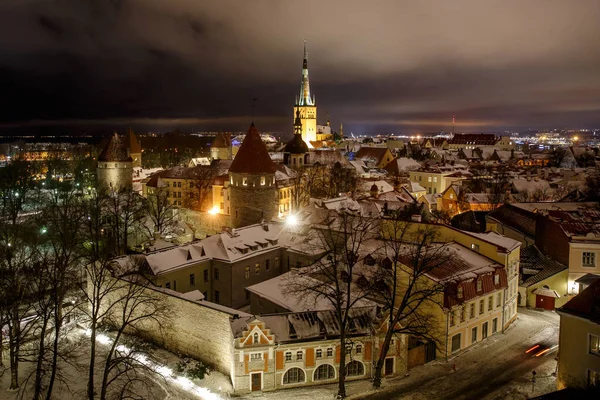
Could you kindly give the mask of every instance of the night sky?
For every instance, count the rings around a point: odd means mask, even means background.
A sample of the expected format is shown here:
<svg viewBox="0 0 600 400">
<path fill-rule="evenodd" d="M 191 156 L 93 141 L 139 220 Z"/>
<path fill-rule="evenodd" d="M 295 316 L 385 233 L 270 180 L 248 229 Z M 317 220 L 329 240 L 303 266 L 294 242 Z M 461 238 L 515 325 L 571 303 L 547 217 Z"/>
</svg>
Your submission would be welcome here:
<svg viewBox="0 0 600 400">
<path fill-rule="evenodd" d="M 307 39 L 311 88 L 316 97 L 320 124 L 328 113 L 336 130 L 342 120 L 345 132 L 414 132 L 450 129 L 452 114 L 456 114 L 458 131 L 492 131 L 508 129 L 600 127 L 600 0 L 534 0 L 498 1 L 302 0 L 1 0 L 0 5 L 0 132 L 28 131 L 111 130 L 130 125 L 137 130 L 245 130 L 251 120 L 249 98 L 257 98 L 255 119 L 259 130 L 292 132 L 292 107 L 300 86 L 303 40 Z"/>
</svg>

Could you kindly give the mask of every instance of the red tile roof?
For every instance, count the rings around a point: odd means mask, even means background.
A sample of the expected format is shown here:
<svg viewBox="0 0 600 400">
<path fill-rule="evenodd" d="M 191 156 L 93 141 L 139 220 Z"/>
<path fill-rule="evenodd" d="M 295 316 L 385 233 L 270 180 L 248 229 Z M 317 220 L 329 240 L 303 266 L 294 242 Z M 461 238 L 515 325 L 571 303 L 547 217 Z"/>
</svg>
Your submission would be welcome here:
<svg viewBox="0 0 600 400">
<path fill-rule="evenodd" d="M 123 144 L 122 140 L 115 131 L 109 138 L 105 146 L 101 152 L 98 157 L 98 161 L 105 162 L 117 161 L 120 162 L 131 162 L 132 158 L 128 156 L 127 151 Z"/>
<path fill-rule="evenodd" d="M 493 134 L 457 134 L 447 143 L 452 144 L 466 144 L 481 145 L 494 145 L 499 139 Z"/>
<path fill-rule="evenodd" d="M 259 174 L 271 174 L 275 173 L 276 169 L 275 163 L 271 159 L 258 131 L 253 123 L 252 123 L 230 167 L 229 172 L 232 173 Z"/>
</svg>

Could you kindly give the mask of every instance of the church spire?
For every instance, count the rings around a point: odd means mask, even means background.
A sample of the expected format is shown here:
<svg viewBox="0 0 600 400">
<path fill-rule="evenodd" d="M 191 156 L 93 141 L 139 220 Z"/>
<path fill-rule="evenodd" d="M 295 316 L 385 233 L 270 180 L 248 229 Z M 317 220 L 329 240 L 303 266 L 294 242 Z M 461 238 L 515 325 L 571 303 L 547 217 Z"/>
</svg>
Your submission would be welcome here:
<svg viewBox="0 0 600 400">
<path fill-rule="evenodd" d="M 315 98 L 311 97 L 309 81 L 307 61 L 308 56 L 306 44 L 306 41 L 304 41 L 304 54 L 303 65 L 301 86 L 300 91 L 300 95 L 297 102 L 297 105 L 302 106 L 314 106 L 314 99 Z"/>
</svg>

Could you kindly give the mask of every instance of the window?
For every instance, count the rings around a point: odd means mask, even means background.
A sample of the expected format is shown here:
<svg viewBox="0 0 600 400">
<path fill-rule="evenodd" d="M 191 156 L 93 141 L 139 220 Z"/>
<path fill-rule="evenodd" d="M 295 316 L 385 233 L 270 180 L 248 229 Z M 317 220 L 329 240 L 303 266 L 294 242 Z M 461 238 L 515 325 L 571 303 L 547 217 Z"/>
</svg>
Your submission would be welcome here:
<svg viewBox="0 0 600 400">
<path fill-rule="evenodd" d="M 262 353 L 251 353 L 250 356 L 250 360 L 253 361 L 257 361 L 262 360 Z"/>
<path fill-rule="evenodd" d="M 332 348 L 328 348 L 326 352 L 327 356 L 328 357 L 332 357 L 333 355 L 333 350 Z"/>
<path fill-rule="evenodd" d="M 248 279 L 249 279 L 250 273 L 250 268 L 251 267 L 247 266 L 245 268 L 245 278 Z"/>
<path fill-rule="evenodd" d="M 335 370 L 333 366 L 329 364 L 321 364 L 315 371 L 314 375 L 314 379 L 315 381 L 322 380 L 334 379 L 335 377 Z"/>
<path fill-rule="evenodd" d="M 461 335 L 460 333 L 455 335 L 452 338 L 452 351 L 453 353 L 461 349 Z"/>
<path fill-rule="evenodd" d="M 215 267 L 214 270 L 214 280 L 218 281 L 219 279 L 219 269 Z"/>
<path fill-rule="evenodd" d="M 479 252 L 479 245 L 477 244 L 471 244 L 471 249 L 477 252 Z"/>
<path fill-rule="evenodd" d="M 364 375 L 364 367 L 362 363 L 358 361 L 354 360 L 347 364 L 346 369 L 347 367 L 347 376 L 359 376 Z"/>
<path fill-rule="evenodd" d="M 478 279 L 476 284 L 476 288 L 477 292 L 483 291 L 482 290 L 482 281 L 479 279 Z"/>
<path fill-rule="evenodd" d="M 432 182 L 432 177 L 428 177 L 428 182 Z"/>
<path fill-rule="evenodd" d="M 270 261 L 268 258 L 265 262 L 265 270 L 268 271 L 270 270 Z"/>
<path fill-rule="evenodd" d="M 253 342 L 254 344 L 258 344 L 259 342 L 259 334 L 255 332 L 253 335 Z"/>
<path fill-rule="evenodd" d="M 595 252 L 583 252 L 582 257 L 582 266 L 585 267 L 595 267 Z"/>
<path fill-rule="evenodd" d="M 177 187 L 181 188 L 182 187 L 181 182 L 177 182 Z"/>
<path fill-rule="evenodd" d="M 493 296 L 490 296 L 488 299 L 488 311 L 491 311 L 493 308 Z"/>
<path fill-rule="evenodd" d="M 434 177 L 433 180 L 434 183 L 438 182 L 437 181 L 437 177 Z"/>
<path fill-rule="evenodd" d="M 243 177 L 242 184 L 245 186 L 247 186 L 248 182 L 247 181 L 247 177 Z"/>
<path fill-rule="evenodd" d="M 261 176 L 260 180 L 260 184 L 264 186 L 266 182 L 265 177 L 263 176 Z"/>
<path fill-rule="evenodd" d="M 501 306 L 502 298 L 502 294 L 500 291 L 497 295 L 497 298 L 496 307 L 500 307 Z"/>
<path fill-rule="evenodd" d="M 165 284 L 165 288 L 170 289 L 171 285 L 170 282 L 166 282 Z"/>
<path fill-rule="evenodd" d="M 203 272 L 203 279 L 205 283 L 208 282 L 209 278 L 209 272 L 206 268 Z"/>
<path fill-rule="evenodd" d="M 195 273 L 194 275 L 193 273 L 189 275 L 190 285 L 191 286 L 195 286 Z"/>
<path fill-rule="evenodd" d="M 299 368 L 293 367 L 295 368 L 291 368 L 287 371 L 286 372 L 283 377 L 283 384 L 293 384 L 305 382 L 305 374 L 303 370 Z"/>
<path fill-rule="evenodd" d="M 301 351 L 297 351 L 296 356 L 296 360 L 302 360 L 303 358 L 303 352 Z"/>
<path fill-rule="evenodd" d="M 449 194 L 449 198 L 452 199 L 454 198 L 454 196 L 451 192 L 451 194 Z"/>
<path fill-rule="evenodd" d="M 258 274 L 256 275 L 260 274 L 260 263 L 256 263 L 255 266 L 255 274 Z"/>
<path fill-rule="evenodd" d="M 285 355 L 285 361 L 291 361 L 292 359 L 292 353 L 290 352 L 286 352 Z"/>
<path fill-rule="evenodd" d="M 461 286 L 460 285 L 457 289 L 457 297 L 458 299 L 462 299 L 463 297 L 463 287 Z"/>
<path fill-rule="evenodd" d="M 476 343 L 477 341 L 477 327 L 473 327 L 472 330 L 471 337 L 472 343 Z"/>
<path fill-rule="evenodd" d="M 220 295 L 218 290 L 215 290 L 214 295 L 214 299 L 215 303 L 219 303 L 220 301 Z"/>
<path fill-rule="evenodd" d="M 465 307 L 462 307 L 461 310 L 461 314 L 460 318 L 461 322 L 464 322 L 465 320 L 465 313 L 466 315 Z"/>
<path fill-rule="evenodd" d="M 455 316 L 454 311 L 451 311 L 449 315 L 449 322 L 450 326 L 454 326 L 455 324 Z"/>
<path fill-rule="evenodd" d="M 474 318 L 475 316 L 475 305 L 476 304 L 472 303 L 470 305 L 470 318 Z"/>
<path fill-rule="evenodd" d="M 481 299 L 479 305 L 479 313 L 480 315 L 483 314 L 485 306 L 484 308 L 484 299 Z"/>
<path fill-rule="evenodd" d="M 362 352 L 362 344 L 361 346 L 360 344 L 356 346 L 356 354 L 361 354 Z"/>
<path fill-rule="evenodd" d="M 275 257 L 275 268 L 279 268 L 279 257 Z"/>
<path fill-rule="evenodd" d="M 316 358 L 322 358 L 322 351 L 321 349 L 317 349 L 316 352 Z"/>
<path fill-rule="evenodd" d="M 600 336 L 595 336 L 597 335 L 590 334 L 589 337 L 589 352 L 596 355 L 600 355 Z"/>
<path fill-rule="evenodd" d="M 181 193 L 183 193 L 179 191 L 177 197 L 180 198 L 181 198 Z M 180 202 L 179 204 L 181 204 Z"/>
</svg>

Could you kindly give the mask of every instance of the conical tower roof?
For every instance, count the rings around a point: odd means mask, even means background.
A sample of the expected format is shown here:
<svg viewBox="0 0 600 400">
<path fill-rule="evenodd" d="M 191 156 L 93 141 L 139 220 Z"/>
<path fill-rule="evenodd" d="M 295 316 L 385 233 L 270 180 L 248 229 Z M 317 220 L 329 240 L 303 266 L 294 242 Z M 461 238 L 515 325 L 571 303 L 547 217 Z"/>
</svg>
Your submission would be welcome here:
<svg viewBox="0 0 600 400">
<path fill-rule="evenodd" d="M 128 129 L 127 136 L 127 140 L 126 142 L 128 145 L 129 150 L 130 154 L 141 153 L 142 151 L 141 145 L 134 133 L 131 127 Z"/>
<path fill-rule="evenodd" d="M 216 148 L 227 148 L 231 146 L 231 139 L 229 134 L 224 134 L 226 133 L 218 132 L 214 140 L 211 142 L 211 147 Z"/>
<path fill-rule="evenodd" d="M 117 161 L 118 162 L 131 162 L 132 158 L 128 155 L 127 150 L 124 145 L 121 139 L 115 131 L 109 138 L 105 146 L 98 157 L 98 161 L 111 162 Z"/>
<path fill-rule="evenodd" d="M 253 122 L 252 123 L 229 169 L 229 173 L 243 173 L 250 174 L 275 173 L 276 169 L 275 163 L 271 159 L 258 131 Z"/>
</svg>

